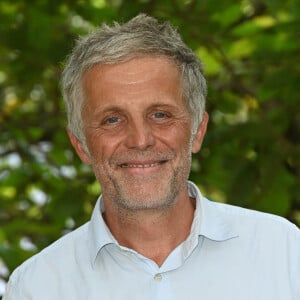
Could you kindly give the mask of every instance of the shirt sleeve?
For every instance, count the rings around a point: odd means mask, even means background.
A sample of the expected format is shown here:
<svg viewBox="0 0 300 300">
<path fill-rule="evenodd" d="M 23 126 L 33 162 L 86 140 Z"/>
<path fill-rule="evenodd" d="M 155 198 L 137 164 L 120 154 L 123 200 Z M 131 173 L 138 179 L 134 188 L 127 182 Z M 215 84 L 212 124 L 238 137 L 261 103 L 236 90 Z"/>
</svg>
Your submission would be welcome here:
<svg viewBox="0 0 300 300">
<path fill-rule="evenodd" d="M 294 228 L 292 236 L 293 242 L 294 247 L 291 249 L 290 258 L 291 256 L 290 263 L 293 275 L 294 273 L 293 280 L 294 278 L 293 284 L 293 288 L 295 291 L 295 300 L 300 298 L 300 229 L 293 225 Z"/>
<path fill-rule="evenodd" d="M 4 295 L 3 296 L 2 300 L 34 300 L 33 296 L 27 287 L 29 282 L 32 282 L 32 278 L 27 276 L 26 271 L 25 273 L 26 269 L 22 268 L 22 265 L 13 271 L 13 272 L 10 276 L 10 277 L 6 286 Z"/>
<path fill-rule="evenodd" d="M 24 298 L 24 296 L 23 294 L 21 298 L 20 291 L 20 289 L 16 287 L 15 283 L 13 278 L 11 277 L 8 282 L 6 286 L 5 293 L 2 299 L 3 300 L 16 300 L 20 299 L 29 300 L 28 298 Z"/>
</svg>

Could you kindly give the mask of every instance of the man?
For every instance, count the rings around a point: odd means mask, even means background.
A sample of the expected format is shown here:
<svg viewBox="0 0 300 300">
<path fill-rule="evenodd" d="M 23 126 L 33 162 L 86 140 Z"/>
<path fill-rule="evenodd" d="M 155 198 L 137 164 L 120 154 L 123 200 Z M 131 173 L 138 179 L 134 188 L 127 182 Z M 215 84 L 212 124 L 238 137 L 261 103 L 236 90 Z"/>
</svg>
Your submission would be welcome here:
<svg viewBox="0 0 300 300">
<path fill-rule="evenodd" d="M 140 15 L 123 25 L 103 26 L 78 42 L 67 63 L 63 76 L 62 85 L 68 116 L 68 134 L 71 142 L 82 161 L 91 166 L 102 188 L 102 194 L 97 203 L 90 222 L 62 238 L 26 262 L 13 273 L 8 284 L 5 300 L 104 299 L 157 299 L 255 300 L 300 300 L 300 233 L 296 226 L 282 218 L 227 205 L 214 203 L 204 198 L 196 186 L 187 180 L 190 172 L 191 154 L 199 151 L 206 131 L 208 117 L 204 107 L 206 88 L 201 65 L 194 53 L 183 43 L 175 30 L 167 23 L 160 24 L 154 19 L 145 15 Z"/>
</svg>

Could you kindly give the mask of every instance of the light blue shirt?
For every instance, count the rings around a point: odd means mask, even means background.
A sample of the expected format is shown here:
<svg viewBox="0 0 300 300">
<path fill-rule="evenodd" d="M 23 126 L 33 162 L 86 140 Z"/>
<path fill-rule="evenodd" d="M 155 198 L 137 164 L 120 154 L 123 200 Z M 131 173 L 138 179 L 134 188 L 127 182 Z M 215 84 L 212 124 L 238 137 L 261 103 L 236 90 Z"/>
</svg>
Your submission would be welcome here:
<svg viewBox="0 0 300 300">
<path fill-rule="evenodd" d="M 172 252 L 161 267 L 133 250 L 120 246 L 107 227 L 100 212 L 103 208 L 101 197 L 96 205 L 90 222 L 65 236 L 17 268 L 10 278 L 4 300 L 102 300 L 106 299 L 155 300 L 186 300 L 190 299 L 221 300 L 300 300 L 300 230 L 283 218 L 219 203 L 215 203 L 205 199 L 195 185 L 189 181 L 189 194 L 196 199 L 196 210 L 190 234 L 187 239 Z"/>
</svg>

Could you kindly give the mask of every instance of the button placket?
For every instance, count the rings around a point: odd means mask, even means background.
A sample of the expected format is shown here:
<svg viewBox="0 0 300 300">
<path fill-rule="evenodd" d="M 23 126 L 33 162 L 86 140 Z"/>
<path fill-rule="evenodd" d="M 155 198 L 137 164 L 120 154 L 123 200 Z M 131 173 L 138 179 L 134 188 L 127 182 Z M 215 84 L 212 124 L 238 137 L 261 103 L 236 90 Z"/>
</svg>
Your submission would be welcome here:
<svg viewBox="0 0 300 300">
<path fill-rule="evenodd" d="M 163 277 L 162 278 L 162 274 L 158 273 L 154 275 L 154 279 L 156 282 L 160 282 L 161 281 Z"/>
</svg>

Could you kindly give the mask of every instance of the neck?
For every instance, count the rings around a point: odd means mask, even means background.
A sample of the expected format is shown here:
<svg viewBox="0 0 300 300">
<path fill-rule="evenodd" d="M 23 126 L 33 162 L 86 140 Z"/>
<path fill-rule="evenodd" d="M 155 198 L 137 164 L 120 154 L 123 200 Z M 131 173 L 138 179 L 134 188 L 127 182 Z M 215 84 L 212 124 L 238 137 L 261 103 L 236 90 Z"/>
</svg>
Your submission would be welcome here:
<svg viewBox="0 0 300 300">
<path fill-rule="evenodd" d="M 104 197 L 105 209 L 104 218 L 110 230 L 120 245 L 133 249 L 144 256 L 155 261 L 158 266 L 161 266 L 170 253 L 180 244 L 186 239 L 190 232 L 192 222 L 194 217 L 195 203 L 194 199 L 190 198 L 186 192 L 184 196 L 179 197 L 175 203 L 167 209 L 161 210 L 126 211 L 114 208 Z"/>
</svg>

